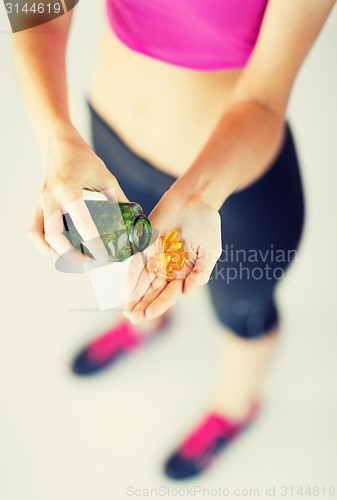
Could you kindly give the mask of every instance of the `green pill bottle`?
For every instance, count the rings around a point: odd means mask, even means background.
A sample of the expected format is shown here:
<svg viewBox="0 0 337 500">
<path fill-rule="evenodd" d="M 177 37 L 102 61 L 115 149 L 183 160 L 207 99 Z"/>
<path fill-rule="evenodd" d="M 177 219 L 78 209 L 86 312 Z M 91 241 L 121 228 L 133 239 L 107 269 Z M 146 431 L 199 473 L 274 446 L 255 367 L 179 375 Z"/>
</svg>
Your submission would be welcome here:
<svg viewBox="0 0 337 500">
<path fill-rule="evenodd" d="M 145 216 L 141 207 L 138 203 L 114 202 L 103 200 L 85 200 L 86 205 L 97 228 L 101 239 L 108 253 L 110 262 L 120 262 L 125 260 L 137 252 L 141 252 L 147 248 L 150 242 L 152 234 L 152 227 L 149 219 Z M 69 214 L 65 213 L 63 216 L 64 229 L 63 233 L 73 246 L 87 256 L 93 257 L 75 227 Z"/>
</svg>

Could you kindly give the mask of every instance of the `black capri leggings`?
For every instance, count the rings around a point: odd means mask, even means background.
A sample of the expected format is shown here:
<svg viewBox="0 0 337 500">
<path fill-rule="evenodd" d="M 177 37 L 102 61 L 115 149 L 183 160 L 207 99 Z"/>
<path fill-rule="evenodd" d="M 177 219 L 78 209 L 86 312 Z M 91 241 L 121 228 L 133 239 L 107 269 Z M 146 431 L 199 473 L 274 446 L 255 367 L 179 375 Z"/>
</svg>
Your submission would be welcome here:
<svg viewBox="0 0 337 500">
<path fill-rule="evenodd" d="M 286 269 L 296 254 L 303 226 L 304 214 L 303 192 L 298 161 L 290 128 L 286 123 L 286 136 L 284 144 L 277 158 L 268 170 L 253 184 L 237 193 L 231 195 L 220 209 L 222 237 L 222 254 L 215 266 L 208 284 L 214 308 L 218 318 L 224 325 L 243 338 L 254 338 L 268 333 L 278 323 L 278 314 L 274 299 L 275 287 L 283 277 Z M 93 144 L 96 153 L 105 163 L 107 167 L 116 177 L 127 197 L 132 201 L 137 201 L 142 207 L 145 213 L 149 214 L 165 192 L 170 188 L 176 178 L 157 169 L 132 151 L 90 105 Z"/>
</svg>

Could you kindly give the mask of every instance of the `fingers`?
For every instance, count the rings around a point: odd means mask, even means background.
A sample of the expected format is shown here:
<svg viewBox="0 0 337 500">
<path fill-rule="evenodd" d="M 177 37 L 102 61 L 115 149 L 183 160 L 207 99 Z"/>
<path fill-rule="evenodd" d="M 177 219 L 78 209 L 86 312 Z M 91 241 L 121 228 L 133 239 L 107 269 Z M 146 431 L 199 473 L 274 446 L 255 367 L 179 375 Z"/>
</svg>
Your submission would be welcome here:
<svg viewBox="0 0 337 500">
<path fill-rule="evenodd" d="M 106 262 L 108 261 L 109 256 L 88 208 L 83 198 L 83 189 L 102 191 L 108 200 L 119 202 L 129 202 L 114 176 L 108 171 L 103 161 L 99 159 L 87 145 L 80 142 L 80 148 L 61 150 L 64 155 L 63 160 L 58 168 L 48 170 L 45 181 L 42 186 L 38 206 L 35 211 L 32 225 L 30 231 L 30 235 L 36 247 L 43 253 L 53 252 L 62 257 L 75 257 L 88 260 L 83 254 L 75 249 L 65 235 L 63 226 L 64 212 L 67 212 L 80 237 L 81 241 L 85 245 L 96 260 Z M 81 167 L 74 172 L 72 165 L 76 162 L 76 154 L 81 162 Z"/>
<path fill-rule="evenodd" d="M 148 286 L 148 273 L 144 270 L 141 272 L 135 288 L 131 294 L 131 298 L 135 296 L 134 301 L 130 300 L 128 311 L 124 312 L 131 322 L 135 324 L 141 322 L 144 317 L 153 318 L 157 318 L 166 312 L 179 298 L 183 293 L 187 293 L 197 286 L 203 285 L 207 283 L 217 259 L 215 251 L 208 254 L 200 252 L 194 266 L 185 279 L 178 279 L 168 282 L 155 278 L 151 285 L 153 286 Z M 143 293 L 141 298 L 138 296 Z"/>
<path fill-rule="evenodd" d="M 156 275 L 154 273 L 150 273 L 146 268 L 147 263 L 150 257 L 154 255 L 156 251 L 156 240 L 144 251 L 136 254 L 132 257 L 127 273 L 125 286 L 129 294 L 129 301 L 125 304 L 123 312 L 126 317 L 130 318 L 132 311 L 141 299 L 148 293 L 162 286 L 163 281 L 156 279 Z"/>
<path fill-rule="evenodd" d="M 175 280 L 169 282 L 156 277 L 155 273 L 150 273 L 143 268 L 140 273 L 135 287 L 130 295 L 130 299 L 124 310 L 124 315 L 134 324 L 141 322 L 145 317 L 152 318 L 158 317 L 168 310 L 178 299 L 183 293 L 183 289 L 184 279 L 177 276 Z"/>
<path fill-rule="evenodd" d="M 159 296 L 168 285 L 165 281 L 159 280 L 157 277 L 153 282 L 152 287 L 151 285 L 143 296 L 134 306 L 132 310 L 128 312 L 128 318 L 133 324 L 137 324 L 143 320 L 146 313 L 147 309 Z"/>
<path fill-rule="evenodd" d="M 143 290 L 142 294 L 144 293 L 149 284 L 149 281 L 154 281 L 146 271 L 145 267 L 150 256 L 154 254 L 155 250 L 155 245 L 150 245 L 145 251 L 134 254 L 131 260 L 126 279 L 126 287 L 130 294 L 134 292 L 136 288 L 140 291 Z"/>
<path fill-rule="evenodd" d="M 153 283 L 153 288 L 149 288 L 145 294 L 127 314 L 128 319 L 134 324 L 140 323 L 145 317 L 153 319 L 159 317 L 174 305 L 174 304 L 183 293 L 183 280 L 178 279 L 168 282 L 156 278 Z"/>
<path fill-rule="evenodd" d="M 52 258 L 54 263 L 61 258 L 69 265 L 63 269 L 69 271 L 76 270 L 75 267 L 79 264 L 83 269 L 84 262 L 92 260 L 75 249 L 63 234 L 63 221 L 61 209 L 55 209 L 50 207 L 51 212 L 49 215 L 49 211 L 44 211 L 44 238 L 50 249 Z M 71 268 L 73 264 L 74 268 Z"/>
<path fill-rule="evenodd" d="M 63 233 L 64 229 L 62 211 L 58 203 L 54 201 L 49 197 L 42 197 L 41 209 L 43 213 L 44 238 L 50 249 L 52 259 L 57 269 L 67 272 L 83 272 L 85 269 L 85 262 L 92 260 L 75 249 Z M 41 226 L 41 212 L 39 222 Z"/>
<path fill-rule="evenodd" d="M 48 243 L 46 242 L 44 234 L 44 214 L 41 207 L 37 205 L 34 212 L 32 223 L 29 230 L 29 235 L 32 242 L 39 252 L 46 257 L 49 257 L 52 250 Z"/>
<path fill-rule="evenodd" d="M 130 319 L 133 311 L 141 300 L 142 301 L 144 297 L 155 291 L 156 289 L 161 287 L 164 282 L 155 278 L 156 276 L 147 272 L 145 268 L 146 258 L 142 252 L 133 256 L 128 272 L 126 287 L 129 292 L 129 296 L 128 301 L 125 305 L 123 311 L 125 316 Z"/>
<path fill-rule="evenodd" d="M 126 288 L 130 295 L 130 303 L 142 297 L 146 292 L 154 278 L 146 272 L 145 267 L 146 261 L 144 256 L 140 254 L 135 254 L 132 260 L 128 271 L 127 278 Z"/>
<path fill-rule="evenodd" d="M 81 264 L 81 269 L 84 269 L 84 262 L 90 259 L 74 249 L 70 243 L 61 232 L 63 229 L 63 224 L 62 215 L 60 210 L 51 209 L 52 213 L 50 215 L 42 210 L 41 206 L 38 202 L 35 209 L 31 226 L 29 231 L 29 235 L 34 245 L 40 253 L 47 257 L 50 257 L 55 265 L 60 260 L 61 256 L 68 262 L 68 270 L 71 270 L 71 265 L 77 263 Z"/>
<path fill-rule="evenodd" d="M 145 313 L 146 317 L 151 318 L 156 318 L 160 316 L 173 306 L 174 304 L 183 293 L 183 287 L 184 281 L 179 279 L 168 282 L 161 292 L 145 307 Z"/>
<path fill-rule="evenodd" d="M 171 307 L 182 294 L 184 281 L 187 273 L 191 271 L 194 265 L 186 263 L 186 268 L 179 271 L 175 271 L 175 279 L 169 282 L 160 278 L 160 276 L 157 277 L 155 272 L 150 273 L 145 267 L 149 259 L 156 254 L 157 240 L 145 251 L 134 256 L 128 272 L 128 288 L 130 291 L 130 297 L 128 302 L 124 308 L 124 314 L 133 324 L 138 323 L 146 316 L 152 318 L 158 317 Z M 165 269 L 161 267 L 163 276 L 165 273 Z"/>
<path fill-rule="evenodd" d="M 33 242 L 40 252 L 46 255 L 52 253 L 54 260 L 59 256 L 63 256 L 69 260 L 80 260 L 90 260 L 80 252 L 75 250 L 63 233 L 63 210 L 67 212 L 71 218 L 84 243 L 96 260 L 106 262 L 108 259 L 108 254 L 101 239 L 98 231 L 80 191 L 67 188 L 62 190 L 61 202 L 55 201 L 50 194 L 41 198 L 42 203 L 38 203 L 34 213 L 33 222 L 30 231 L 30 236 Z M 128 201 L 121 189 L 116 189 L 111 187 L 102 191 L 108 199 L 114 199 L 121 198 L 126 201 Z"/>
<path fill-rule="evenodd" d="M 96 260 L 104 262 L 108 261 L 108 254 L 101 239 L 97 228 L 91 216 L 88 208 L 83 198 L 79 198 L 64 205 L 64 209 L 68 212 L 85 245 L 89 250 Z M 63 230 L 63 223 L 62 225 L 62 232 Z"/>
</svg>

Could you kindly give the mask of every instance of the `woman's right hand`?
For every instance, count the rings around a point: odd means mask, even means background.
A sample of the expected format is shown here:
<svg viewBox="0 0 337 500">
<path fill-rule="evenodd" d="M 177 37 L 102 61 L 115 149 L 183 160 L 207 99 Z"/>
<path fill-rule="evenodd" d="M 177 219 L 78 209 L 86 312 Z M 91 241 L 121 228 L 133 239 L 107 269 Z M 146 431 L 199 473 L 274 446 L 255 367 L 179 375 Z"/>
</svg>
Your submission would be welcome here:
<svg viewBox="0 0 337 500">
<path fill-rule="evenodd" d="M 42 252 L 52 257 L 55 262 L 61 255 L 78 262 L 90 259 L 74 249 L 63 233 L 63 213 L 68 212 L 77 230 L 93 256 L 100 261 L 107 261 L 108 255 L 83 198 L 83 189 L 103 193 L 109 200 L 125 202 L 129 201 L 123 192 L 116 179 L 109 171 L 102 160 L 97 156 L 74 128 L 63 135 L 62 139 L 56 140 L 48 155 L 47 164 L 47 173 L 38 198 L 30 229 L 30 235 L 36 247 Z"/>
</svg>

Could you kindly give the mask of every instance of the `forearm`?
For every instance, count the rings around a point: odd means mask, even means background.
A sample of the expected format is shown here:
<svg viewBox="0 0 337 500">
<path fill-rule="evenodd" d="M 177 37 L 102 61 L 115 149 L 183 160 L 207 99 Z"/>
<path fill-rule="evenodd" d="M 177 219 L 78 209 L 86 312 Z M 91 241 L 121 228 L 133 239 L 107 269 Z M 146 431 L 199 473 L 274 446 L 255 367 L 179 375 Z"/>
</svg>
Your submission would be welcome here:
<svg viewBox="0 0 337 500">
<path fill-rule="evenodd" d="M 284 116 L 273 111 L 259 102 L 251 100 L 238 100 L 228 106 L 216 128 L 196 159 L 187 171 L 173 184 L 172 189 L 176 190 L 190 198 L 196 197 L 218 210 L 227 198 L 234 192 L 258 178 L 268 166 L 273 159 L 282 141 L 284 126 Z"/>
<path fill-rule="evenodd" d="M 73 130 L 69 114 L 67 90 L 65 56 L 69 26 L 62 30 L 56 25 L 57 19 L 47 24 L 18 33 L 13 35 L 13 49 L 19 82 L 26 107 L 44 154 L 48 156 L 52 154 L 52 149 L 59 138 Z"/>
</svg>

